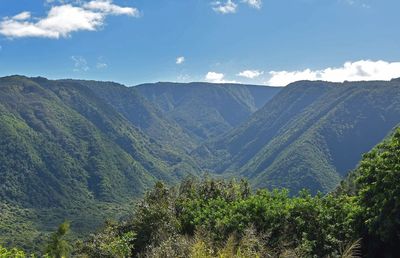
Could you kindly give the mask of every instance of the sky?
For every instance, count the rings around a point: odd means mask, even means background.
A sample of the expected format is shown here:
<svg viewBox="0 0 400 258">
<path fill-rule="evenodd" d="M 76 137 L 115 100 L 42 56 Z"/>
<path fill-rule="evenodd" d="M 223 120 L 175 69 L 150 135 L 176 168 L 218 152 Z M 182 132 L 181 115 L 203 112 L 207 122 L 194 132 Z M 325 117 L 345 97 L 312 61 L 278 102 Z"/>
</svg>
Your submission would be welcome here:
<svg viewBox="0 0 400 258">
<path fill-rule="evenodd" d="M 130 86 L 148 82 L 167 81 L 179 82 L 202 81 L 221 83 L 229 82 L 281 86 L 302 79 L 335 81 L 374 80 L 389 80 L 400 76 L 400 29 L 399 0 L 99 0 L 0 0 L 0 76 L 17 74 L 29 76 L 43 76 L 51 79 L 72 78 L 114 81 Z"/>
</svg>

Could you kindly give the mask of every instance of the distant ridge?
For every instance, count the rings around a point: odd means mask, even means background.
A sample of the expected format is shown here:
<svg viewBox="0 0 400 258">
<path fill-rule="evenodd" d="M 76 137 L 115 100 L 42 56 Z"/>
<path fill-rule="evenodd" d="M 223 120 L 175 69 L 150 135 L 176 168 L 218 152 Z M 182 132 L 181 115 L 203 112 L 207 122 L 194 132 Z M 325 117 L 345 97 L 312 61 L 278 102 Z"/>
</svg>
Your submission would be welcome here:
<svg viewBox="0 0 400 258">
<path fill-rule="evenodd" d="M 251 114 L 260 108 L 282 89 L 281 88 L 239 84 L 216 84 L 197 82 L 189 83 L 185 84 L 181 83 L 173 83 L 161 82 L 152 84 L 142 84 L 135 87 L 139 92 L 162 111 L 165 116 L 179 124 L 184 130 L 199 142 L 218 136 L 230 130 L 246 120 Z"/>
<path fill-rule="evenodd" d="M 393 81 L 353 82 L 338 83 L 302 81 L 288 85 L 262 108 L 254 114 L 245 122 L 225 135 L 200 147 L 193 153 L 204 168 L 224 175 L 248 177 L 256 187 L 286 187 L 295 192 L 303 188 L 310 188 L 313 192 L 320 191 L 327 192 L 333 189 L 347 172 L 355 167 L 360 159 L 362 154 L 368 151 L 385 137 L 390 130 L 400 122 L 400 84 L 398 79 Z"/>
</svg>

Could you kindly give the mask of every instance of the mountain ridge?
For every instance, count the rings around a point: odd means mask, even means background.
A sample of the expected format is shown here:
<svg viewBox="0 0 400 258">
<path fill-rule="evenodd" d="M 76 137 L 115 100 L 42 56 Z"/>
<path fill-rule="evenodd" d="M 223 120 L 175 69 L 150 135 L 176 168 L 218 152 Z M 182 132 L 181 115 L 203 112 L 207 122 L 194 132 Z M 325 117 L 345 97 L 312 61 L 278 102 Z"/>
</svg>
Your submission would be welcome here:
<svg viewBox="0 0 400 258">
<path fill-rule="evenodd" d="M 389 82 L 380 81 L 366 82 L 331 83 L 318 81 L 314 82 L 300 81 L 287 86 L 261 109 L 255 113 L 245 122 L 225 135 L 198 148 L 193 153 L 205 169 L 232 176 L 242 176 L 248 178 L 258 187 L 287 187 L 295 192 L 305 186 L 310 187 L 314 191 L 321 190 L 325 192 L 330 191 L 350 169 L 356 166 L 360 156 L 381 140 L 400 120 L 399 84 L 395 81 Z M 341 152 L 348 153 L 344 147 L 354 150 L 347 156 Z M 361 137 L 368 137 L 364 142 Z"/>
<path fill-rule="evenodd" d="M 178 83 L 157 83 L 155 84 L 144 84 L 135 86 L 142 95 L 164 112 L 167 117 L 175 121 L 193 137 L 200 142 L 210 138 L 216 137 L 238 125 L 244 121 L 255 111 L 271 99 L 274 95 L 280 91 L 280 88 L 262 86 L 231 84 L 191 83 L 186 84 Z"/>
</svg>

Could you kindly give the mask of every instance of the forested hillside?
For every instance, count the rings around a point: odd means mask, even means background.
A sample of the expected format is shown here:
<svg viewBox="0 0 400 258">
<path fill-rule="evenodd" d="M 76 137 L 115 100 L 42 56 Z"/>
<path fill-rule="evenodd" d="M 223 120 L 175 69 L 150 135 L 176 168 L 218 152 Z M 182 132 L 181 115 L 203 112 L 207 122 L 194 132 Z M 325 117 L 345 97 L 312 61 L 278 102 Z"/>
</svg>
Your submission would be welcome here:
<svg viewBox="0 0 400 258">
<path fill-rule="evenodd" d="M 364 155 L 359 165 L 349 178 L 354 186 L 350 189 L 344 184 L 333 194 L 311 196 L 307 190 L 303 190 L 293 197 L 289 197 L 287 190 L 260 190 L 253 192 L 246 181 L 236 182 L 205 179 L 201 182 L 186 179 L 178 188 L 168 188 L 159 182 L 136 207 L 135 216 L 119 225 L 110 225 L 99 234 L 93 235 L 80 251 L 91 256 L 111 254 L 106 247 L 113 242 L 102 234 L 108 234 L 114 241 L 130 234 L 132 240 L 125 243 L 128 248 L 125 255 L 135 257 L 145 254 L 149 257 L 337 257 L 398 257 L 400 235 L 400 137 L 400 127 L 384 141 Z"/>
<path fill-rule="evenodd" d="M 269 191 L 264 189 L 253 192 L 246 181 L 226 181 L 207 178 L 202 180 L 186 179 L 176 187 L 168 187 L 159 181 L 136 205 L 133 216 L 118 223 L 109 222 L 83 242 L 75 243 L 67 240 L 68 223 L 62 223 L 47 244 L 46 253 L 50 255 L 88 257 L 167 257 L 212 258 L 230 257 L 239 258 L 262 257 L 368 257 L 398 257 L 400 236 L 400 202 L 398 198 L 400 191 L 400 129 L 397 129 L 390 137 L 364 156 L 360 164 L 349 179 L 354 187 L 348 188 L 349 184 L 344 184 L 333 193 L 325 195 L 319 194 L 312 196 L 306 189 L 290 197 L 287 190 L 279 190 Z M 24 252 L 17 250 L 8 250 L 0 247 L 0 253 L 20 254 L 24 258 Z"/>
<path fill-rule="evenodd" d="M 154 84 L 145 84 L 136 86 L 137 90 L 152 103 L 162 110 L 164 115 L 177 123 L 198 142 L 201 142 L 220 135 L 237 126 L 244 121 L 254 112 L 260 108 L 277 94 L 280 90 L 280 88 L 233 84 L 187 83 L 189 84 L 171 83 L 158 83 Z"/>
<path fill-rule="evenodd" d="M 400 121 L 400 83 L 394 80 L 389 82 L 348 82 L 341 84 L 322 82 L 311 82 L 305 81 L 294 83 L 286 87 L 260 110 L 253 115 L 245 122 L 225 135 L 198 148 L 194 153 L 203 167 L 218 174 L 249 178 L 250 182 L 258 188 L 288 188 L 296 192 L 305 187 L 309 189 L 314 193 L 319 190 L 326 192 L 332 190 L 347 173 L 356 166 L 360 159 L 362 153 L 366 152 L 383 139 Z"/>
<path fill-rule="evenodd" d="M 89 87 L 97 96 L 103 99 L 117 111 L 133 124 L 139 128 L 150 137 L 156 139 L 159 143 L 166 144 L 170 148 L 187 151 L 191 150 L 197 145 L 197 141 L 191 137 L 173 120 L 169 119 L 154 105 L 141 95 L 135 87 L 127 87 L 123 85 L 111 82 L 88 81 L 78 80 L 69 80 Z"/>
<path fill-rule="evenodd" d="M 145 190 L 158 180 L 172 184 L 189 175 L 201 175 L 202 171 L 187 153 L 201 143 L 198 137 L 188 131 L 140 94 L 137 89 L 110 82 L 71 80 L 54 81 L 43 78 L 27 78 L 20 75 L 0 78 L 0 199 L 1 211 L 0 242 L 10 245 L 15 243 L 23 247 L 33 248 L 45 239 L 46 233 L 65 219 L 70 219 L 73 233 L 84 235 L 94 229 L 106 219 L 127 214 L 126 206 L 135 198 L 140 197 Z M 235 86 L 227 99 L 232 102 L 241 102 L 241 95 L 248 97 L 246 116 L 256 109 L 256 103 L 262 102 L 263 95 L 258 92 L 258 97 L 251 97 L 248 90 Z M 200 108 L 197 112 L 207 114 L 208 107 Z M 221 86 L 215 86 L 217 92 L 226 92 Z M 205 91 L 214 92 L 213 87 L 206 85 Z M 224 125 L 225 121 L 213 121 Z M 206 102 L 198 104 L 206 107 Z"/>
<path fill-rule="evenodd" d="M 50 81 L 43 78 L 29 78 L 16 76 L 1 78 L 0 83 L 0 200 L 2 204 L 24 210 L 29 209 L 28 217 L 33 217 L 32 224 L 39 221 L 44 224 L 28 225 L 29 229 L 41 230 L 55 225 L 64 219 L 71 218 L 73 229 L 84 232 L 97 226 L 106 217 L 95 208 L 101 205 L 116 205 L 142 195 L 143 191 L 157 180 L 167 181 L 171 183 L 184 176 L 201 171 L 188 157 L 169 150 L 149 138 L 134 126 L 111 106 L 98 97 L 88 88 L 75 82 Z M 12 231 L 3 232 L 0 237 L 14 238 Z M 85 217 L 75 219 L 72 215 Z"/>
<path fill-rule="evenodd" d="M 117 252 L 136 256 L 145 253 L 153 257 L 162 257 L 167 248 L 175 249 L 177 257 L 203 257 L 205 250 L 211 250 L 210 257 L 223 253 L 229 257 L 240 257 L 288 254 L 338 257 L 348 245 L 363 236 L 363 252 L 373 254 L 384 252 L 393 253 L 396 247 L 392 242 L 398 231 L 398 206 L 395 199 L 399 189 L 387 192 L 398 177 L 398 130 L 394 129 L 400 122 L 400 81 L 355 82 L 335 83 L 305 81 L 294 83 L 282 89 L 246 85 L 180 84 L 161 83 L 127 87 L 116 83 L 75 80 L 49 80 L 39 77 L 8 76 L 0 79 L 0 244 L 7 247 L 16 246 L 25 250 L 43 253 L 43 244 L 49 241 L 49 233 L 65 220 L 71 224 L 71 233 L 61 236 L 66 242 L 83 241 L 72 252 L 86 253 L 94 257 L 115 257 Z M 335 189 L 348 172 L 356 167 L 364 153 L 370 150 L 386 136 L 387 141 L 372 151 L 331 196 L 315 195 L 319 190 L 326 194 Z M 101 232 L 88 239 L 88 234 L 100 226 L 107 219 L 122 219 L 124 223 L 110 224 Z M 153 192 L 147 193 L 135 210 L 132 205 L 159 180 Z M 250 182 L 214 181 L 214 177 L 245 179 Z M 196 178 L 203 178 L 206 172 L 209 178 L 199 183 Z M 179 189 L 170 188 L 184 180 Z M 265 189 L 255 192 L 250 190 L 249 184 L 255 189 Z M 375 189 L 377 181 L 385 184 Z M 382 221 L 381 213 L 390 219 Z M 305 225 L 306 221 L 318 226 Z M 0 247 L 0 252 L 10 252 Z"/>
</svg>

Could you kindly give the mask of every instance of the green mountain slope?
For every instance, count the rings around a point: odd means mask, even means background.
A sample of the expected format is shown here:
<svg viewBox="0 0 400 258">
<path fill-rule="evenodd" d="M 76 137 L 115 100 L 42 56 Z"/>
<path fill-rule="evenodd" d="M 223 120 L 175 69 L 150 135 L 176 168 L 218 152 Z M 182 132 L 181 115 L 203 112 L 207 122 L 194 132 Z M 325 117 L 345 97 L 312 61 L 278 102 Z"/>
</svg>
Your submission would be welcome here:
<svg viewBox="0 0 400 258">
<path fill-rule="evenodd" d="M 247 85 L 223 84 L 195 83 L 184 84 L 174 83 L 158 83 L 154 84 L 144 84 L 135 87 L 140 93 L 159 108 L 163 112 L 165 116 L 179 124 L 189 134 L 199 142 L 218 136 L 235 127 L 245 120 L 254 112 L 271 99 L 281 89 L 277 88 Z"/>
<path fill-rule="evenodd" d="M 127 87 L 123 85 L 111 82 L 88 81 L 80 80 L 67 80 L 67 81 L 79 83 L 88 87 L 99 97 L 103 99 L 135 126 L 139 128 L 150 137 L 165 145 L 168 145 L 168 147 L 176 150 L 192 150 L 196 145 L 195 141 L 174 121 L 165 117 L 159 109 L 145 98 L 133 87 Z"/>
<path fill-rule="evenodd" d="M 32 226 L 41 230 L 52 227 L 65 219 L 71 218 L 73 229 L 83 233 L 98 226 L 107 213 L 98 213 L 99 209 L 114 209 L 120 203 L 126 203 L 134 197 L 140 196 L 145 189 L 157 180 L 172 182 L 185 175 L 200 171 L 192 162 L 181 155 L 165 148 L 145 135 L 120 114 L 115 109 L 93 93 L 89 88 L 77 83 L 61 81 L 50 81 L 43 78 L 30 78 L 13 76 L 0 78 L 0 203 L 22 209 L 30 209 L 38 224 Z"/>
<path fill-rule="evenodd" d="M 243 176 L 249 178 L 255 186 L 272 188 L 279 187 L 287 187 L 295 192 L 303 188 L 309 188 L 314 192 L 318 190 L 326 192 L 334 188 L 345 174 L 357 165 L 362 153 L 367 151 L 384 138 L 393 127 L 400 122 L 400 84 L 394 80 L 390 82 L 366 82 L 338 84 L 321 82 L 300 82 L 292 84 L 285 88 L 246 122 L 219 139 L 211 142 L 197 149 L 194 154 L 205 168 L 227 175 Z"/>
</svg>

